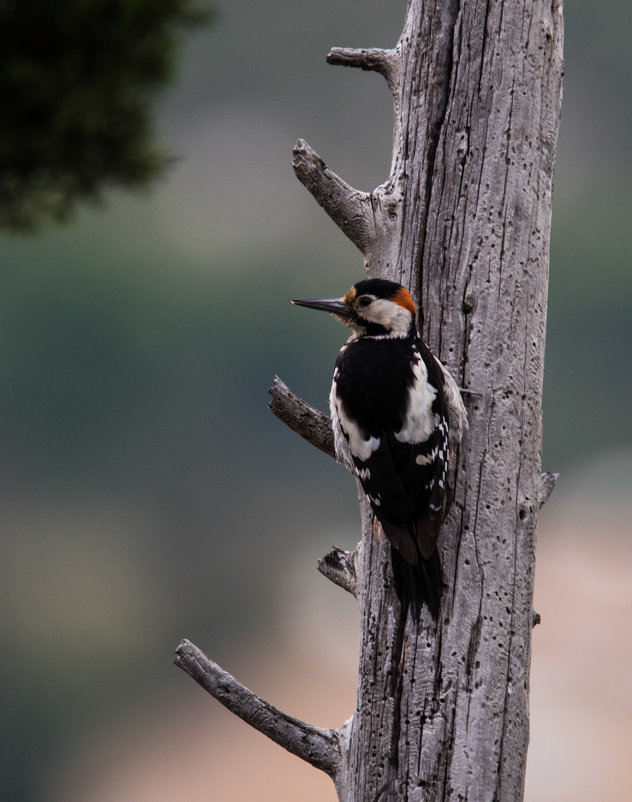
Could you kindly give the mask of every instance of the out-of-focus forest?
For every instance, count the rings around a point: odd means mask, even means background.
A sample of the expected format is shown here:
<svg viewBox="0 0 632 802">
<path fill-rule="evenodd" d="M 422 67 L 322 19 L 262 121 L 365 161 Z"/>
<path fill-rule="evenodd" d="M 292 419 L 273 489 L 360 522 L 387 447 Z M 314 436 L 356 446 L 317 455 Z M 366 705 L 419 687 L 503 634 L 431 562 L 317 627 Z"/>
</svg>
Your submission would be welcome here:
<svg viewBox="0 0 632 802">
<path fill-rule="evenodd" d="M 157 106 L 158 141 L 178 157 L 149 196 L 110 191 L 103 206 L 84 206 L 65 227 L 46 225 L 30 236 L 0 237 L 0 493 L 2 498 L 0 798 L 9 802 L 151 802 L 186 798 L 215 801 L 336 799 L 331 782 L 232 718 L 171 664 L 173 649 L 187 635 L 249 686 L 290 713 L 323 726 L 339 726 L 353 711 L 358 620 L 352 599 L 317 575 L 314 562 L 333 544 L 351 548 L 359 534 L 355 485 L 340 467 L 287 431 L 268 411 L 266 390 L 276 372 L 300 394 L 325 410 L 332 366 L 344 333 L 334 322 L 293 310 L 289 298 L 339 294 L 362 276 L 362 259 L 297 182 L 290 167 L 292 145 L 302 135 L 351 185 L 369 190 L 386 179 L 390 162 L 392 102 L 381 77 L 325 64 L 331 45 L 391 47 L 401 31 L 404 1 L 216 0 L 213 26 L 187 33 L 173 82 Z M 631 493 L 632 423 L 630 226 L 632 198 L 628 152 L 632 135 L 630 5 L 573 0 L 566 8 L 566 77 L 555 186 L 545 387 L 543 468 L 561 472 L 557 490 L 541 516 L 535 606 L 543 618 L 533 637 L 532 718 L 526 802 L 625 801 L 631 784 L 632 710 L 629 675 L 632 653 Z"/>
</svg>

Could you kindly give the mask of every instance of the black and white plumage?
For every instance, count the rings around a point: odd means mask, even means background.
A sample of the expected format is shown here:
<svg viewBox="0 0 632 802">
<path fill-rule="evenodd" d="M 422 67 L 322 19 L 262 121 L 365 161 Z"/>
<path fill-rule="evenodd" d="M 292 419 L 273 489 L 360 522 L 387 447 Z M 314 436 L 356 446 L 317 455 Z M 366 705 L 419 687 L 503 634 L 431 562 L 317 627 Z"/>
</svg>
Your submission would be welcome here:
<svg viewBox="0 0 632 802">
<path fill-rule="evenodd" d="M 370 279 L 356 283 L 343 298 L 296 300 L 295 304 L 330 312 L 351 329 L 352 334 L 340 351 L 335 368 L 330 397 L 330 408 L 337 456 L 357 477 L 391 545 L 395 586 L 404 610 L 412 607 L 417 615 L 422 602 L 426 602 L 434 618 L 438 615 L 441 589 L 441 570 L 437 549 L 437 538 L 448 507 L 447 474 L 450 455 L 460 440 L 467 423 L 466 413 L 456 383 L 422 340 L 416 328 L 414 303 L 408 291 L 400 285 L 383 279 Z"/>
</svg>

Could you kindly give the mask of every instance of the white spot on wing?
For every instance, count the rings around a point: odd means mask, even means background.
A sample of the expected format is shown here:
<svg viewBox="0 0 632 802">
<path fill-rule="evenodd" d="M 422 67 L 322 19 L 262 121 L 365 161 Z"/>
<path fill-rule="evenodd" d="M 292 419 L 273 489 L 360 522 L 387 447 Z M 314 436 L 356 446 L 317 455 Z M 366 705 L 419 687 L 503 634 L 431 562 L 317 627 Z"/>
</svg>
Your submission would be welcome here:
<svg viewBox="0 0 632 802">
<path fill-rule="evenodd" d="M 332 422 L 332 426 L 334 437 L 334 447 L 337 460 L 344 465 L 351 471 L 355 472 L 355 466 L 349 446 L 347 434 L 342 430 L 339 419 L 336 406 L 334 402 L 335 386 L 335 382 L 333 382 L 330 396 L 330 411 Z"/>
<path fill-rule="evenodd" d="M 380 445 L 380 438 L 372 437 L 365 440 L 361 431 L 354 421 L 347 417 L 337 396 L 335 381 L 330 392 L 330 409 L 334 434 L 334 442 L 337 458 L 353 471 L 354 469 L 353 457 L 362 461 L 367 461 L 373 453 Z"/>
<path fill-rule="evenodd" d="M 409 393 L 408 407 L 404 425 L 400 431 L 395 434 L 396 439 L 402 442 L 413 443 L 420 443 L 426 441 L 435 428 L 435 417 L 431 408 L 437 394 L 437 389 L 428 382 L 428 375 L 426 366 L 420 356 L 413 366 L 414 381 Z"/>
</svg>

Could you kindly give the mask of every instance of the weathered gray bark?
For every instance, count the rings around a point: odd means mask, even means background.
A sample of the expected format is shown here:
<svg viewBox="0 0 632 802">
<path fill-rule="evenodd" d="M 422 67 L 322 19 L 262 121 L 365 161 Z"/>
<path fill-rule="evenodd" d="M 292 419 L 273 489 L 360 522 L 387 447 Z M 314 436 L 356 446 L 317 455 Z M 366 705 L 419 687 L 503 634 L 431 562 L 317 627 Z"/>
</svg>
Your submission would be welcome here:
<svg viewBox="0 0 632 802">
<path fill-rule="evenodd" d="M 335 730 L 326 730 L 309 725 L 284 713 L 263 700 L 240 683 L 185 638 L 179 645 L 176 654 L 176 664 L 192 677 L 209 693 L 237 716 L 294 754 L 335 778 L 340 762 L 339 732 Z"/>
<path fill-rule="evenodd" d="M 381 72 L 394 96 L 394 144 L 390 178 L 371 193 L 358 192 L 333 173 L 303 140 L 297 143 L 293 163 L 297 175 L 340 228 L 362 251 L 368 275 L 392 278 L 406 285 L 425 312 L 424 338 L 462 386 L 471 424 L 453 472 L 454 503 L 442 530 L 440 545 L 445 584 L 438 625 L 425 612 L 417 625 L 410 617 L 403 624 L 389 578 L 389 552 L 367 504 L 362 504 L 363 537 L 357 554 L 334 551 L 320 563 L 323 573 L 358 597 L 363 622 L 356 711 L 337 737 L 338 756 L 332 773 L 341 800 L 459 800 L 508 802 L 522 799 L 528 735 L 528 695 L 537 512 L 552 490 L 554 477 L 541 474 L 541 409 L 552 179 L 561 100 L 562 20 L 560 0 L 519 4 L 506 0 L 409 0 L 403 34 L 393 50 L 332 49 L 328 61 Z M 324 451 L 331 451 L 324 416 L 309 409 L 279 382 L 272 390 L 274 412 Z"/>
</svg>

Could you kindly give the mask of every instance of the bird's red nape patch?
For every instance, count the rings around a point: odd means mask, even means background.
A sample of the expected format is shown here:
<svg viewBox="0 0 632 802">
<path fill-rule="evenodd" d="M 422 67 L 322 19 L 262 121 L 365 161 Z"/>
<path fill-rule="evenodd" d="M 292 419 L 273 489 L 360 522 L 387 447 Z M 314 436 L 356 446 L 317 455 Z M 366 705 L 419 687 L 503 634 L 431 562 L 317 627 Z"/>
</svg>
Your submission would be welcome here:
<svg viewBox="0 0 632 802">
<path fill-rule="evenodd" d="M 345 295 L 343 299 L 345 303 L 346 303 L 350 306 L 352 306 L 355 300 L 357 295 L 356 290 L 353 285 Z"/>
<path fill-rule="evenodd" d="M 414 315 L 416 310 L 413 300 L 406 288 L 400 287 L 390 300 L 406 309 Z"/>
</svg>

